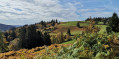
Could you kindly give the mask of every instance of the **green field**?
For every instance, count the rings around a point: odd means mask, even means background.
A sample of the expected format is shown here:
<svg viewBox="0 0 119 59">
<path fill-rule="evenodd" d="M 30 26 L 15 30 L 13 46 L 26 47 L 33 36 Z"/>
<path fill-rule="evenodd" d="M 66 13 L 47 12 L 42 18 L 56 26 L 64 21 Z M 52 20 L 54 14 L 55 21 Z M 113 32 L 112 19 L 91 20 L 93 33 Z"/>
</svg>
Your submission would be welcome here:
<svg viewBox="0 0 119 59">
<path fill-rule="evenodd" d="M 103 25 L 103 22 L 99 22 L 98 25 L 95 26 L 98 26 L 100 29 L 99 33 L 101 34 L 106 32 L 106 29 L 107 25 Z M 59 25 L 61 26 L 68 27 L 73 26 L 78 27 L 76 26 L 77 22 L 78 21 L 72 21 L 70 22 L 65 22 L 62 24 Z M 76 35 L 82 33 L 82 31 L 78 30 L 73 31 L 75 30 L 71 30 L 71 34 L 74 35 Z M 80 26 L 84 27 L 82 26 L 88 26 L 89 23 L 84 21 L 80 21 Z M 75 42 L 77 40 L 72 40 L 67 42 L 61 43 L 64 44 L 71 44 Z M 66 32 L 62 32 L 64 33 L 65 36 L 66 34 Z M 63 29 L 63 28 L 62 27 L 62 29 Z M 55 35 L 55 34 L 54 33 L 54 35 Z"/>
<path fill-rule="evenodd" d="M 76 26 L 77 22 L 78 21 L 73 21 L 69 22 L 62 22 L 64 23 L 59 25 L 63 26 Z"/>
<path fill-rule="evenodd" d="M 59 25 L 63 26 L 76 26 L 77 25 L 77 21 L 72 21 L 68 22 L 62 22 L 64 23 Z M 88 26 L 88 22 L 82 21 L 78 21 L 80 22 L 80 26 Z"/>
<path fill-rule="evenodd" d="M 74 44 L 72 43 L 76 42 L 75 38 L 74 40 L 68 41 L 60 44 Z"/>
</svg>

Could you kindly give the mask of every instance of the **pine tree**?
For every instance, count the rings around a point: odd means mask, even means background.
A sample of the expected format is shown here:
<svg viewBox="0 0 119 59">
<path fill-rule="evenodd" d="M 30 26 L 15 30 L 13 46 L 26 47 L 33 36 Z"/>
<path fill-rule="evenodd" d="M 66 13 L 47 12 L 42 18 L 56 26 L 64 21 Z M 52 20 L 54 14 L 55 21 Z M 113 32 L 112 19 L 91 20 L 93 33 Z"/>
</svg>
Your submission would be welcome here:
<svg viewBox="0 0 119 59">
<path fill-rule="evenodd" d="M 117 32 L 119 32 L 119 21 L 117 13 L 113 13 L 113 15 L 111 19 L 110 20 L 109 25 L 112 29 L 112 31 Z"/>
<path fill-rule="evenodd" d="M 50 36 L 46 31 L 44 34 L 44 44 L 46 45 L 50 45 L 51 43 Z"/>
<path fill-rule="evenodd" d="M 67 34 L 67 35 L 71 35 L 70 29 L 68 27 Z"/>
<path fill-rule="evenodd" d="M 13 41 L 16 37 L 16 35 L 15 30 L 12 30 L 11 36 L 13 39 Z"/>
<path fill-rule="evenodd" d="M 26 44 L 24 43 L 28 42 L 26 40 L 26 28 L 25 27 L 21 27 L 23 28 L 19 29 L 19 37 L 21 41 L 21 46 L 22 48 L 26 47 Z"/>
<path fill-rule="evenodd" d="M 98 22 L 98 19 L 95 19 L 95 24 L 98 24 L 99 20 Z"/>
<path fill-rule="evenodd" d="M 43 36 L 42 32 L 38 31 L 36 31 L 36 26 L 34 25 L 29 25 L 31 26 L 21 28 L 19 34 L 20 32 L 19 37 L 21 41 L 21 47 L 24 48 L 30 49 L 38 46 L 49 45 L 51 44 L 50 37 L 51 36 L 47 33 L 43 33 L 45 34 Z"/>
<path fill-rule="evenodd" d="M 55 26 L 55 22 L 52 22 L 52 26 Z"/>
<path fill-rule="evenodd" d="M 0 53 L 3 52 L 8 51 L 8 50 L 7 46 L 3 40 L 3 34 L 0 30 Z"/>
<path fill-rule="evenodd" d="M 107 22 L 107 19 L 106 18 L 103 22 L 105 26 Z"/>
<path fill-rule="evenodd" d="M 56 23 L 58 23 L 58 20 L 56 18 Z"/>
<path fill-rule="evenodd" d="M 80 22 L 77 22 L 77 27 L 81 28 L 80 27 Z"/>
</svg>

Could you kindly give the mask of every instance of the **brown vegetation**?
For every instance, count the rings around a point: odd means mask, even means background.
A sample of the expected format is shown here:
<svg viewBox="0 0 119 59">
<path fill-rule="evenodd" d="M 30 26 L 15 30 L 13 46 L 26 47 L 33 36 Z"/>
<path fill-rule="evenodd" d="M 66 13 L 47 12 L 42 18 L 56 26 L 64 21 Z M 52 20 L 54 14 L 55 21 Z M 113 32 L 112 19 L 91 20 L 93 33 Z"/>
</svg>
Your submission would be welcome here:
<svg viewBox="0 0 119 59">
<path fill-rule="evenodd" d="M 18 51 L 11 51 L 4 53 L 0 53 L 0 59 L 21 59 L 22 58 L 31 59 L 35 58 L 33 57 L 37 55 L 41 55 L 47 52 L 46 51 L 45 48 L 47 47 L 45 46 L 41 47 L 38 47 L 30 49 L 31 50 L 26 49 L 22 49 Z M 48 46 L 49 51 L 50 50 L 57 48 L 61 48 L 63 45 L 63 47 L 67 47 L 71 45 L 72 44 L 54 44 L 50 46 Z"/>
</svg>

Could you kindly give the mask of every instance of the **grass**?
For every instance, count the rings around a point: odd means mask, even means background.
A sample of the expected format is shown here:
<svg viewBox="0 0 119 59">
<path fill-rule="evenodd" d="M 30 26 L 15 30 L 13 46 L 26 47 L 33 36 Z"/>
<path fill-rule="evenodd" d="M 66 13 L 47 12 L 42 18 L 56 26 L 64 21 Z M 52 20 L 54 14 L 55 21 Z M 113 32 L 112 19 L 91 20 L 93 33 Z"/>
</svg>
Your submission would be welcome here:
<svg viewBox="0 0 119 59">
<path fill-rule="evenodd" d="M 77 41 L 76 40 L 76 39 L 73 40 L 62 43 L 60 44 L 72 44 Z"/>
<path fill-rule="evenodd" d="M 95 25 L 101 28 L 100 29 L 99 33 L 101 33 L 101 34 L 107 31 L 106 30 L 107 25 Z"/>
<path fill-rule="evenodd" d="M 72 21 L 68 22 L 64 22 L 63 24 L 59 24 L 62 26 L 76 26 L 77 25 L 77 21 Z M 88 22 L 82 21 L 80 21 L 80 26 L 88 26 Z"/>
<path fill-rule="evenodd" d="M 104 22 L 100 22 L 97 24 L 104 24 Z"/>
<path fill-rule="evenodd" d="M 59 24 L 62 26 L 76 26 L 77 22 L 78 21 L 72 21 L 68 22 L 64 22 L 64 24 Z"/>
<path fill-rule="evenodd" d="M 82 31 L 75 31 L 71 32 L 72 35 L 74 35 L 82 33 Z"/>
</svg>

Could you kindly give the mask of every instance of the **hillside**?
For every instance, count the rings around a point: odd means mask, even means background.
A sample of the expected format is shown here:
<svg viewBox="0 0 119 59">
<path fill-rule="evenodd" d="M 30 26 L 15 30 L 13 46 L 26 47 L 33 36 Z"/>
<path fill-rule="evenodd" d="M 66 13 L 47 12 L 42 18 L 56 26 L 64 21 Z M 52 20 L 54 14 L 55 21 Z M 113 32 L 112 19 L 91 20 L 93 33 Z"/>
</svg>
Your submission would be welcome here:
<svg viewBox="0 0 119 59">
<path fill-rule="evenodd" d="M 108 29 L 107 28 L 109 24 L 99 20 L 97 24 L 96 21 L 92 20 L 86 21 L 78 21 L 62 22 L 58 22 L 55 20 L 53 20 L 48 22 L 42 21 L 41 22 L 29 25 L 25 25 L 21 27 L 16 28 L 13 30 L 9 30 L 4 33 L 5 36 L 3 40 L 4 45 L 1 47 L 5 49 L 3 50 L 1 50 L 0 57 L 2 59 L 34 59 L 32 58 L 39 59 L 76 59 L 105 59 L 114 58 L 118 57 L 119 51 L 118 52 L 119 46 L 119 33 L 107 32 Z M 3 52 L 5 53 L 2 53 Z"/>
<path fill-rule="evenodd" d="M 3 31 L 8 30 L 15 27 L 15 26 L 2 24 L 0 22 L 0 30 L 1 30 Z"/>
<path fill-rule="evenodd" d="M 36 58 L 38 54 L 39 56 L 43 54 L 46 53 L 46 48 L 50 50 L 54 50 L 54 49 L 61 49 L 62 47 L 67 47 L 70 46 L 71 44 L 54 44 L 49 46 L 37 47 L 36 48 L 33 48 L 29 50 L 28 49 L 22 49 L 17 51 L 9 51 L 10 52 L 0 53 L 0 59 L 24 59 L 25 58 L 25 59 L 33 59 L 33 58 Z M 35 57 L 36 56 L 36 57 Z"/>
</svg>

